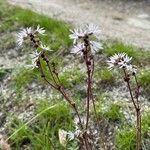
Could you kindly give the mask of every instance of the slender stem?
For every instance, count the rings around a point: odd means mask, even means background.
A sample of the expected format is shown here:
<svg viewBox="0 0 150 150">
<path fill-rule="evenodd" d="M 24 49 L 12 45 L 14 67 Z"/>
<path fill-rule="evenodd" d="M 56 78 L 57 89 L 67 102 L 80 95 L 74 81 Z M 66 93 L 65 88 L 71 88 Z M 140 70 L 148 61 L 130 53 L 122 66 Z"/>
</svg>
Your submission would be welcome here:
<svg viewBox="0 0 150 150">
<path fill-rule="evenodd" d="M 49 62 L 48 58 L 45 56 L 45 53 L 44 55 L 44 60 L 45 60 L 49 70 L 50 74 L 51 75 L 54 82 L 57 87 L 58 85 L 58 84 L 55 78 L 50 65 Z"/>
<path fill-rule="evenodd" d="M 83 127 L 79 113 L 75 105 L 72 105 L 72 106 L 74 109 L 78 117 L 80 126 L 83 131 Z M 85 144 L 86 150 L 90 150 L 88 139 L 89 138 L 85 135 L 86 136 L 83 136 Z M 65 98 L 66 99 L 68 99 L 69 98 L 65 92 L 63 88 L 62 87 L 60 91 Z M 85 134 L 86 134 L 86 133 L 85 132 Z"/>
<path fill-rule="evenodd" d="M 90 87 L 91 97 L 92 101 L 94 110 L 95 116 L 97 120 L 97 122 L 99 122 L 98 119 L 99 120 L 97 116 L 97 113 L 95 103 L 93 94 L 92 89 L 92 82 L 93 84 L 92 79 L 93 81 L 94 68 L 95 64 L 94 63 L 94 57 L 93 55 L 92 62 L 91 75 L 91 89 Z"/>
<path fill-rule="evenodd" d="M 41 57 L 43 53 L 43 57 L 47 64 L 50 74 L 51 75 L 53 80 L 55 84 L 54 86 L 49 80 L 48 81 L 44 73 L 40 60 L 40 58 L 39 58 L 37 66 L 38 64 L 39 68 L 39 69 L 41 73 L 41 78 L 42 76 L 44 80 L 51 86 L 55 89 L 59 91 L 64 97 L 68 103 L 72 106 L 78 117 L 81 128 L 83 129 L 83 127 L 80 116 L 74 101 L 70 100 L 70 99 L 67 95 L 62 87 L 60 80 L 57 74 L 55 73 L 53 74 L 53 70 L 52 72 L 51 68 L 49 64 L 49 60 L 46 57 L 44 53 L 44 51 L 41 55 Z M 86 150 L 90 150 L 89 147 L 88 138 L 86 135 L 84 138 Z M 37 48 L 39 47 L 39 41 L 37 42 L 33 39 L 31 37 L 30 41 L 31 40 L 32 43 L 33 41 L 33 46 Z M 55 74 L 56 77 L 59 83 L 57 85 L 57 81 L 55 79 L 54 74 Z"/>
<path fill-rule="evenodd" d="M 45 76 L 44 72 L 42 68 L 42 66 L 40 60 L 39 60 L 38 64 L 39 62 L 38 66 L 39 64 L 39 69 L 41 73 L 41 75 L 46 82 L 51 86 L 62 94 L 66 100 L 72 107 L 76 113 L 79 120 L 79 123 L 82 130 L 83 130 L 83 127 L 79 113 L 75 104 L 74 101 L 70 100 L 70 99 L 66 93 L 65 92 L 62 86 L 57 87 L 53 85 L 53 84 L 49 82 Z M 86 150 L 90 150 L 89 147 L 88 141 L 88 137 L 86 135 L 84 138 L 86 149 Z"/>
<path fill-rule="evenodd" d="M 136 114 L 137 116 L 137 138 L 136 136 L 137 140 L 136 146 L 137 150 L 141 150 L 141 114 L 140 109 L 138 109 Z"/>
<path fill-rule="evenodd" d="M 137 88 L 136 90 L 136 94 L 137 106 L 137 112 L 136 110 L 137 114 L 137 142 L 138 140 L 137 145 L 138 150 L 141 150 L 141 145 L 142 147 L 141 142 L 142 144 L 141 138 L 141 134 L 142 136 L 141 131 L 141 111 L 139 103 L 139 98 L 138 100 L 140 92 L 139 91 L 140 86 L 139 85 L 136 75 L 134 73 L 134 76 Z"/>
<path fill-rule="evenodd" d="M 127 82 L 127 87 L 128 87 L 131 98 L 133 104 L 135 109 L 137 108 L 136 103 L 133 96 L 130 84 L 128 77 L 128 76 L 125 69 L 123 69 L 125 76 L 126 84 Z"/>
<path fill-rule="evenodd" d="M 129 90 L 131 98 L 132 101 L 136 112 L 136 150 L 141 150 L 141 113 L 139 105 L 138 96 L 139 98 L 139 87 L 136 76 L 134 75 L 137 86 L 136 101 L 134 99 L 131 88 L 129 80 L 130 80 L 127 74 L 125 69 L 122 70 L 124 70 L 125 78 L 126 83 L 127 81 L 127 86 Z"/>
<path fill-rule="evenodd" d="M 90 118 L 89 113 L 90 109 L 89 111 L 90 100 L 91 94 L 90 96 L 91 90 L 91 74 L 90 76 L 91 72 L 90 67 L 88 63 L 89 63 L 88 56 L 88 51 L 85 56 L 85 61 L 87 69 L 87 77 L 88 75 L 87 80 L 87 110 L 86 123 L 86 129 L 87 131 L 89 120 L 89 116 Z"/>
<path fill-rule="evenodd" d="M 69 102 L 74 109 L 78 117 L 80 126 L 83 130 L 83 127 L 81 119 L 78 111 L 75 104 L 71 102 L 70 103 L 71 100 L 70 99 L 65 92 L 63 88 L 60 88 L 59 92 L 60 90 L 60 92 L 64 97 L 67 101 L 70 101 Z"/>
<path fill-rule="evenodd" d="M 44 73 L 40 60 L 38 62 L 40 73 L 41 71 L 41 77 L 51 86 L 55 89 L 56 89 L 58 88 L 49 81 L 47 79 Z"/>
<path fill-rule="evenodd" d="M 85 135 L 87 138 L 88 145 L 89 149 L 92 149 L 92 145 L 90 144 L 88 140 L 89 138 L 87 134 L 88 127 L 89 123 L 90 115 L 90 100 L 92 100 L 94 110 L 96 118 L 97 118 L 97 116 L 94 100 L 92 88 L 92 82 L 94 70 L 94 59 L 92 55 L 91 54 L 91 49 L 89 41 L 89 37 L 87 36 L 85 36 L 84 41 L 85 49 L 84 47 L 83 53 L 83 57 L 86 65 L 87 73 L 87 83 L 86 96 L 87 94 L 86 99 L 86 114 L 87 112 L 86 117 L 85 131 Z"/>
</svg>

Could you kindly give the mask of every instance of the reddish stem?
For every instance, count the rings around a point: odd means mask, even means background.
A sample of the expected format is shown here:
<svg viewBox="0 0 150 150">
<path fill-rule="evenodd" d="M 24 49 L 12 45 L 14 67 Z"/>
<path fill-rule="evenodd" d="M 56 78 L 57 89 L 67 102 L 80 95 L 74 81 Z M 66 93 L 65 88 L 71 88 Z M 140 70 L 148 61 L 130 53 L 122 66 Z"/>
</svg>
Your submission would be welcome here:
<svg viewBox="0 0 150 150">
<path fill-rule="evenodd" d="M 125 76 L 125 81 L 127 82 L 127 86 L 129 90 L 132 102 L 134 106 L 136 113 L 136 150 L 141 150 L 141 146 L 142 148 L 141 143 L 141 113 L 139 103 L 138 96 L 139 98 L 139 86 L 136 76 L 134 75 L 137 87 L 136 96 L 136 102 L 134 99 L 131 88 L 129 80 L 131 79 L 128 77 L 128 73 L 127 75 L 125 68 L 124 70 L 123 68 Z"/>
</svg>

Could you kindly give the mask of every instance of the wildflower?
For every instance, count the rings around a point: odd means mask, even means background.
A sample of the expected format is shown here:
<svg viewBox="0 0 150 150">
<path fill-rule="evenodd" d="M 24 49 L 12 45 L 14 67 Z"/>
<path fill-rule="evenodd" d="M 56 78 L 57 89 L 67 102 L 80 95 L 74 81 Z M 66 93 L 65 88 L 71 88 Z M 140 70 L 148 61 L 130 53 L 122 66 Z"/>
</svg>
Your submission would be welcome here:
<svg viewBox="0 0 150 150">
<path fill-rule="evenodd" d="M 85 49 L 86 45 L 90 47 L 90 52 L 93 53 L 97 52 L 100 49 L 102 49 L 102 44 L 97 42 L 98 41 L 93 41 L 93 38 L 91 37 L 95 36 L 97 38 L 99 37 L 97 36 L 100 32 L 99 28 L 97 28 L 99 27 L 93 24 L 89 24 L 87 25 L 83 28 L 79 28 L 72 30 L 71 29 L 70 39 L 74 40 L 73 41 L 74 46 L 72 50 L 71 49 L 71 53 L 74 53 L 83 54 L 83 50 L 88 51 L 89 51 L 89 49 Z"/>
<path fill-rule="evenodd" d="M 38 61 L 41 54 L 41 52 L 39 52 L 35 51 L 34 53 L 30 54 L 32 61 L 33 62 L 29 65 L 27 66 L 30 67 L 31 69 L 38 68 L 37 61 Z"/>
<path fill-rule="evenodd" d="M 111 69 L 115 67 L 123 68 L 127 68 L 125 67 L 129 65 L 131 60 L 132 60 L 132 57 L 128 57 L 128 55 L 124 53 L 119 53 L 117 54 L 113 54 L 115 55 L 111 56 L 107 62 L 107 64 L 110 66 L 107 68 Z"/>
<path fill-rule="evenodd" d="M 18 37 L 17 42 L 20 47 L 23 43 L 23 41 L 27 39 L 30 33 L 31 35 L 32 31 L 31 27 L 24 29 L 19 32 L 17 36 Z"/>
<path fill-rule="evenodd" d="M 97 28 L 99 27 L 93 24 L 88 24 L 90 25 L 87 25 L 83 28 L 79 28 L 72 30 L 71 31 L 72 34 L 69 35 L 70 39 L 73 39 L 73 43 L 76 44 L 78 39 L 81 39 L 86 37 L 87 36 L 95 35 L 97 38 L 97 34 L 101 33 L 99 32 L 101 31 Z"/>
<path fill-rule="evenodd" d="M 86 30 L 87 33 L 85 34 L 91 35 L 92 34 L 96 34 L 94 35 L 100 34 L 101 30 L 98 29 L 100 28 L 96 25 L 92 24 L 89 24 L 85 27 L 87 27 L 87 32 Z"/>
<path fill-rule="evenodd" d="M 132 64 L 128 65 L 127 64 L 126 68 L 128 72 L 132 74 L 136 74 L 137 70 L 137 67 L 134 65 L 130 65 Z"/>
<path fill-rule="evenodd" d="M 81 53 L 84 49 L 85 48 L 84 44 L 77 44 L 79 45 L 74 45 L 74 46 L 71 51 L 71 53 L 76 54 L 81 54 Z"/>
<path fill-rule="evenodd" d="M 84 31 L 80 28 L 76 28 L 78 29 L 70 30 L 72 34 L 69 35 L 70 39 L 73 39 L 73 43 L 76 44 L 78 39 L 81 38 L 83 38 L 85 35 L 85 31 Z"/>
<path fill-rule="evenodd" d="M 19 46 L 21 46 L 25 40 L 29 39 L 29 36 L 30 38 L 32 34 L 32 37 L 36 36 L 38 33 L 44 35 L 45 31 L 43 28 L 40 28 L 39 24 L 36 29 L 37 30 L 33 30 L 31 27 L 27 27 L 27 28 L 20 31 L 17 36 L 17 42 Z"/>
<path fill-rule="evenodd" d="M 92 53 L 94 53 L 98 51 L 99 49 L 103 49 L 102 44 L 98 42 L 92 41 L 90 41 L 91 49 Z"/>
<path fill-rule="evenodd" d="M 44 35 L 45 31 L 44 28 L 40 28 L 40 26 L 38 25 L 35 31 L 35 33 L 40 33 L 38 34 Z"/>
</svg>

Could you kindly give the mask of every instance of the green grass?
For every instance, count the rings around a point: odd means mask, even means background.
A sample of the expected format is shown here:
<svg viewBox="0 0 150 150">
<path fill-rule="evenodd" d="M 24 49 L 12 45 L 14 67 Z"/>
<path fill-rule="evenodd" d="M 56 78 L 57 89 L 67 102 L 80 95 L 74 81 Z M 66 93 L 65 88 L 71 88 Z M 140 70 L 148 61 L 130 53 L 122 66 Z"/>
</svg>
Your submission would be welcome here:
<svg viewBox="0 0 150 150">
<path fill-rule="evenodd" d="M 139 80 L 139 82 L 142 88 L 143 88 L 143 91 L 146 95 L 146 93 L 150 93 L 150 71 L 148 70 L 145 70 L 141 71 L 141 72 L 138 78 Z"/>
<path fill-rule="evenodd" d="M 84 82 L 81 81 L 84 81 L 85 77 L 85 75 L 80 71 L 78 67 L 74 67 L 72 68 L 70 69 L 72 70 L 69 69 L 62 73 L 60 76 L 61 83 L 63 84 L 65 88 L 69 88 L 70 89 L 74 87 L 76 85 L 78 85 Z M 74 71 L 75 70 L 77 71 Z"/>
<path fill-rule="evenodd" d="M 130 45 L 127 45 L 121 42 L 115 41 L 106 41 L 104 44 L 104 52 L 103 52 L 107 57 L 111 56 L 115 53 L 124 52 L 128 54 L 129 56 L 133 58 L 133 63 L 134 63 L 139 66 L 144 67 L 145 67 L 145 66 L 150 64 L 150 51 L 148 50 L 140 49 Z"/>
<path fill-rule="evenodd" d="M 20 128 L 22 129 L 9 139 L 13 142 L 12 149 L 13 150 L 18 150 L 22 149 L 26 146 L 28 149 L 33 150 L 37 150 L 46 149 L 44 150 L 53 149 L 53 146 L 54 148 L 59 150 L 63 150 L 63 147 L 60 145 L 58 137 L 58 131 L 59 129 L 63 129 L 67 131 L 69 131 L 73 129 L 72 117 L 71 115 L 70 108 L 64 103 L 60 103 L 57 105 L 55 105 L 55 107 L 44 112 L 29 124 L 24 126 L 25 123 L 19 120 L 14 118 L 14 119 L 10 127 L 10 135 Z M 43 100 L 38 106 L 36 112 L 37 110 L 36 114 L 38 114 L 49 107 L 51 103 L 50 104 L 47 100 Z"/>
<path fill-rule="evenodd" d="M 99 118 L 102 119 L 104 118 L 111 122 L 117 122 L 122 123 L 123 119 L 124 121 L 124 116 L 122 111 L 121 110 L 121 105 L 114 103 L 112 103 L 110 99 L 107 98 L 107 95 L 103 94 L 99 94 L 97 97 L 96 108 L 97 113 Z M 110 104 L 108 104 L 108 99 L 110 102 Z"/>
<path fill-rule="evenodd" d="M 143 136 L 146 138 L 150 129 L 150 110 L 143 116 L 142 121 L 142 126 Z"/>
<path fill-rule="evenodd" d="M 18 28 L 31 27 L 29 26 L 36 28 L 37 25 L 41 25 L 40 26 L 45 28 L 47 32 L 46 31 L 47 35 L 41 39 L 45 42 L 43 43 L 50 45 L 52 49 L 56 50 L 61 48 L 63 47 L 65 51 L 71 45 L 71 41 L 68 36 L 70 32 L 69 30 L 69 26 L 65 23 L 63 21 L 59 21 L 48 17 L 44 15 L 41 15 L 26 9 L 21 9 L 21 8 L 8 5 L 5 1 L 0 1 L 0 6 L 1 10 L 0 13 L 1 19 L 0 23 L 1 29 L 0 27 L 0 32 L 6 32 L 4 31 L 10 32 L 15 31 L 20 29 Z"/>
<path fill-rule="evenodd" d="M 125 126 L 121 127 L 118 131 L 116 131 L 115 141 L 117 150 L 118 149 L 119 150 L 134 150 L 135 148 L 135 141 L 136 135 L 135 128 L 127 126 Z M 150 111 L 146 112 L 142 117 L 142 134 L 143 142 L 144 140 L 149 138 L 149 134 L 147 133 L 149 133 L 150 125 Z M 148 146 L 149 148 L 149 145 Z"/>
<path fill-rule="evenodd" d="M 100 82 L 106 85 L 110 85 L 114 83 L 115 81 L 114 72 L 113 72 L 109 70 L 107 69 L 109 68 L 104 68 L 102 69 L 96 70 L 94 76 L 95 74 L 95 79 L 99 81 L 100 79 Z"/>
<path fill-rule="evenodd" d="M 13 35 L 9 33 L 10 34 L 7 34 L 1 37 L 0 42 L 0 48 L 2 51 L 14 48 L 16 47 L 16 43 Z"/>
<path fill-rule="evenodd" d="M 16 67 L 13 71 L 11 77 L 12 75 L 11 80 L 11 87 L 16 89 L 15 90 L 15 91 L 18 97 L 21 97 L 22 95 L 22 93 L 29 84 L 33 83 L 33 81 L 35 82 L 39 82 L 37 81 L 38 77 L 38 72 L 35 71 L 37 70 L 33 70 L 23 67 L 25 66 L 19 66 L 21 67 Z"/>
<path fill-rule="evenodd" d="M 67 65 L 62 60 L 62 59 L 68 51 L 72 43 L 68 36 L 70 26 L 62 21 L 55 20 L 44 15 L 40 15 L 36 13 L 29 10 L 25 10 L 18 7 L 10 6 L 4 1 L 0 1 L 0 33 L 2 34 L 2 38 L 0 40 L 0 50 L 2 50 L 14 48 L 15 44 L 15 39 L 12 32 L 17 32 L 22 28 L 30 26 L 35 28 L 38 24 L 46 29 L 47 36 L 41 37 L 45 44 L 47 44 L 57 52 L 55 53 L 50 53 L 50 60 L 54 61 L 58 64 L 58 68 Z M 63 129 L 67 131 L 73 130 L 73 115 L 69 107 L 60 99 L 48 99 L 39 102 L 38 106 L 35 112 L 35 116 L 42 111 L 55 104 L 58 104 L 58 106 L 52 109 L 47 111 L 41 115 L 29 124 L 24 126 L 19 132 L 10 139 L 10 143 L 12 144 L 12 150 L 19 150 L 24 149 L 26 145 L 26 149 L 35 150 L 40 150 L 42 149 L 47 150 L 52 149 L 52 142 L 56 149 L 61 150 L 65 149 L 60 145 L 58 138 L 58 130 Z M 120 42 L 114 42 L 106 41 L 104 45 L 104 50 L 103 52 L 107 57 L 112 55 L 117 52 L 126 52 L 129 56 L 133 57 L 133 62 L 141 68 L 149 65 L 150 61 L 150 51 L 145 51 L 132 46 L 128 46 Z M 15 89 L 15 93 L 17 94 L 17 101 L 23 96 L 23 92 L 27 90 L 26 89 L 32 82 L 39 84 L 39 78 L 41 79 L 37 71 L 35 70 L 29 70 L 24 67 L 20 66 L 21 67 L 14 67 L 11 77 L 11 88 Z M 78 67 L 75 67 L 62 73 L 60 77 L 62 83 L 66 88 L 71 89 L 76 101 L 80 104 L 81 100 L 84 100 L 86 96 L 85 89 L 81 87 L 83 89 L 76 90 L 76 86 L 82 86 L 82 83 L 85 82 L 86 77 L 84 75 L 79 69 Z M 121 111 L 121 106 L 110 102 L 109 106 L 107 101 L 108 108 L 105 111 L 104 109 L 106 101 L 111 100 L 106 98 L 107 96 L 101 94 L 96 96 L 98 100 L 96 103 L 96 108 L 98 113 L 98 117 L 102 119 L 107 119 L 111 123 L 118 123 L 122 124 L 124 117 Z M 135 149 L 135 134 L 132 128 L 128 127 L 124 127 L 116 133 L 116 147 L 120 150 L 130 150 Z M 112 72 L 107 70 L 106 63 L 100 70 L 96 70 L 94 77 L 99 81 L 96 88 L 99 88 L 99 83 L 103 84 L 107 86 L 113 86 L 113 85 L 118 77 L 117 73 Z M 139 79 L 142 86 L 148 90 L 150 81 L 150 72 L 145 70 L 140 74 Z M 16 118 L 12 122 L 10 127 L 9 134 L 12 134 L 26 123 Z M 144 134 L 147 134 L 150 125 L 149 120 L 149 112 L 143 119 L 143 130 Z M 6 76 L 8 72 L 4 69 L 0 69 L 0 81 L 2 81 Z M 26 54 L 31 53 L 31 49 L 28 47 L 24 47 L 24 53 Z M 70 148 L 75 149 L 76 143 L 72 142 Z M 63 51 L 59 59 L 56 55 L 58 54 L 59 50 Z M 27 63 L 31 60 L 27 58 Z M 69 61 L 70 64 L 75 62 Z M 55 56 L 57 58 L 53 60 Z M 83 112 L 81 107 L 81 112 Z M 28 48 L 28 52 L 26 51 Z"/>
<path fill-rule="evenodd" d="M 11 72 L 11 70 L 9 69 L 0 68 L 0 81 L 4 81 L 3 80 L 6 76 L 7 74 Z"/>
<path fill-rule="evenodd" d="M 135 150 L 135 137 L 136 139 L 135 134 L 135 132 L 133 128 L 128 127 L 124 127 L 118 131 L 116 131 L 116 135 L 115 139 L 116 147 L 117 150 Z"/>
<path fill-rule="evenodd" d="M 105 112 L 104 116 L 110 120 L 110 121 L 117 122 L 121 122 L 122 121 L 124 117 L 122 112 L 121 111 L 121 106 L 117 104 L 111 104 L 107 112 Z"/>
</svg>

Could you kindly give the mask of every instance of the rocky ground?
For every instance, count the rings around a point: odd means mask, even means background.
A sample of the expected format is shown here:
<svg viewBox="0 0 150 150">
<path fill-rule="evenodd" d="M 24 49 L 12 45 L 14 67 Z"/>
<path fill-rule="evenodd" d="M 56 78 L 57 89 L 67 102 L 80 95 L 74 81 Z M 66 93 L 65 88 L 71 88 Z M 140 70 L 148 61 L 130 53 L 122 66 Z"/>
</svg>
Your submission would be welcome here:
<svg viewBox="0 0 150 150">
<path fill-rule="evenodd" d="M 43 4 L 41 0 L 9 0 L 10 3 L 24 7 L 29 8 L 52 17 L 64 20 L 74 25 L 78 25 L 84 23 L 94 22 L 102 27 L 102 33 L 103 39 L 115 39 L 122 40 L 126 43 L 135 45 L 139 47 L 146 48 L 150 48 L 150 7 L 150 2 L 146 1 L 139 2 L 129 1 L 126 3 L 119 1 L 115 2 L 109 1 L 98 1 L 94 0 L 92 1 L 88 0 L 87 2 L 80 0 L 72 1 L 74 0 L 56 0 L 45 0 Z M 0 133 L 6 133 L 6 128 L 11 119 L 7 114 L 8 111 L 12 116 L 15 115 L 20 119 L 24 121 L 28 121 L 31 117 L 35 115 L 33 112 L 37 104 L 31 100 L 39 100 L 43 98 L 50 98 L 51 96 L 58 95 L 49 92 L 51 88 L 48 88 L 42 84 L 38 84 L 34 82 L 30 84 L 30 86 L 26 88 L 23 94 L 23 98 L 21 100 L 22 104 L 16 104 L 16 99 L 18 99 L 15 89 L 12 89 L 10 82 L 13 78 L 11 72 L 13 68 L 19 64 L 25 64 L 26 56 L 22 55 L 20 49 L 16 48 L 15 42 L 13 42 L 12 47 L 8 47 L 4 51 L 2 47 L 0 50 L 0 67 L 5 69 L 7 73 L 3 80 L 0 81 L 1 87 L 0 100 L 4 105 L 0 106 L 1 111 L 0 114 Z M 103 106 L 104 112 L 108 110 L 110 105 L 113 103 L 118 104 L 122 107 L 121 111 L 124 113 L 125 119 L 129 121 L 129 123 L 134 124 L 135 120 L 132 103 L 129 100 L 128 92 L 124 83 L 123 84 L 121 79 L 114 86 L 110 85 L 108 86 L 103 85 L 102 87 L 106 91 L 103 93 L 105 98 L 104 107 Z M 105 142 L 109 145 L 106 145 L 107 149 L 114 149 L 114 128 L 118 128 L 120 124 L 116 123 L 112 123 L 105 121 L 101 123 L 105 126 L 102 133 L 107 135 L 103 138 L 108 142 Z M 74 63 L 75 58 L 71 55 L 65 57 L 66 67 L 65 65 L 67 71 L 74 69 L 79 62 L 78 60 Z M 144 113 L 148 111 L 150 104 L 146 97 L 143 95 L 140 99 L 142 103 L 142 110 Z M 10 33 L 6 33 L 1 36 L 4 37 L 8 34 L 11 34 L 13 38 L 16 36 L 16 32 L 12 32 Z M 93 85 L 95 85 L 95 90 L 100 90 L 96 88 L 99 84 L 99 81 Z M 83 91 L 82 86 L 78 85 L 77 89 Z M 148 142 L 142 144 L 148 146 Z M 98 57 L 97 60 L 102 59 Z"/>
<path fill-rule="evenodd" d="M 101 26 L 102 32 L 102 39 L 116 39 L 121 40 L 126 43 L 135 45 L 139 47 L 150 48 L 150 1 L 148 0 L 122 0 L 124 1 L 119 0 L 113 1 L 115 0 L 43 0 L 8 0 L 11 4 L 18 5 L 24 8 L 28 8 L 43 14 L 66 21 L 75 25 L 80 25 L 86 23 L 92 22 Z"/>
</svg>

